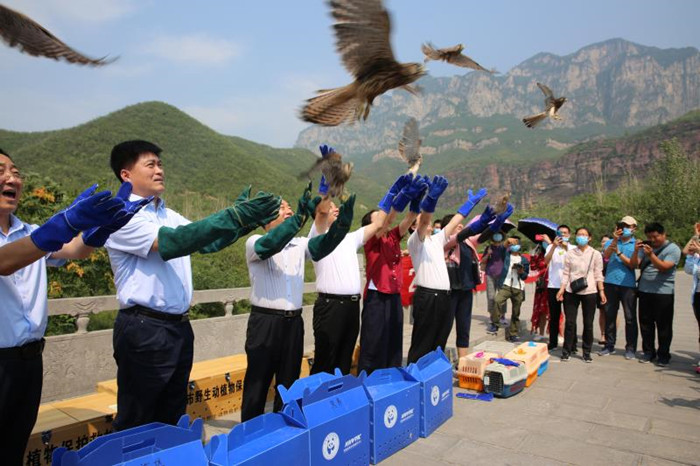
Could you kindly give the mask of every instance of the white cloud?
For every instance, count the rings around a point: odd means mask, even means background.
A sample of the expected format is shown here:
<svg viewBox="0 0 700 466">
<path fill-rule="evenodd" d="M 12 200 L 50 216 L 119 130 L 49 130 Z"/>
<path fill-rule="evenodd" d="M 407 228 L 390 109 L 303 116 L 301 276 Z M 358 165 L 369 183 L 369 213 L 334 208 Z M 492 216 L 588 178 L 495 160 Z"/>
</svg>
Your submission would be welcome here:
<svg viewBox="0 0 700 466">
<path fill-rule="evenodd" d="M 183 36 L 162 35 L 157 37 L 149 44 L 144 47 L 146 53 L 171 61 L 185 63 L 193 63 L 203 65 L 216 65 L 228 62 L 239 55 L 240 47 L 232 41 L 212 37 L 202 33 L 183 35 Z"/>
</svg>

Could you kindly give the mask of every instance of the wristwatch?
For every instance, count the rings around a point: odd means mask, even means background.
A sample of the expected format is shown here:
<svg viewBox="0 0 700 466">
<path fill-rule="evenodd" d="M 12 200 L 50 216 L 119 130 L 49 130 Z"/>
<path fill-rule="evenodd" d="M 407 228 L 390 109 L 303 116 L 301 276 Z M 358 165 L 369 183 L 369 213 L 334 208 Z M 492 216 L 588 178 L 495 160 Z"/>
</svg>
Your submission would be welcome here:
<svg viewBox="0 0 700 466">
<path fill-rule="evenodd" d="M 619 250 L 617 253 L 616 251 L 616 255 L 619 257 L 623 255 L 622 254 Z"/>
</svg>

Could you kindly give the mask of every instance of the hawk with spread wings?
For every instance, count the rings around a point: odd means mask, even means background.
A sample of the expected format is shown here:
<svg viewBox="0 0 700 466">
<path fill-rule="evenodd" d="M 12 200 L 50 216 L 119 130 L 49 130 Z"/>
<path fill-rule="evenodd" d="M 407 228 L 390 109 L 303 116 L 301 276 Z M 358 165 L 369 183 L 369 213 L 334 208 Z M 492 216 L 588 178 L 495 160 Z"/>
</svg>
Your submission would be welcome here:
<svg viewBox="0 0 700 466">
<path fill-rule="evenodd" d="M 523 118 L 524 123 L 528 128 L 533 128 L 545 119 L 545 118 L 550 117 L 555 120 L 559 120 L 562 118 L 558 115 L 558 111 L 567 100 L 566 97 L 555 98 L 550 88 L 543 84 L 538 82 L 537 86 L 541 89 L 545 96 L 544 105 L 545 103 L 545 111 L 540 113 Z"/>
<path fill-rule="evenodd" d="M 424 62 L 426 63 L 430 60 L 443 61 L 460 67 L 469 68 L 480 71 L 484 71 L 490 73 L 494 72 L 485 68 L 469 57 L 463 54 L 464 47 L 461 43 L 452 47 L 436 49 L 430 42 L 423 44 L 421 48 L 425 58 Z"/>
<path fill-rule="evenodd" d="M 307 171 L 299 175 L 299 179 L 310 178 L 315 171 L 320 170 L 329 186 L 328 194 L 332 197 L 338 197 L 343 194 L 345 185 L 350 178 L 354 167 L 353 163 L 342 163 L 342 155 L 331 148 L 329 148 L 328 152 L 316 161 L 312 167 Z"/>
<path fill-rule="evenodd" d="M 422 156 L 420 152 L 420 148 L 422 141 L 420 138 L 418 123 L 415 118 L 411 118 L 404 124 L 403 133 L 398 145 L 398 151 L 403 160 L 405 160 L 409 167 L 408 172 L 416 176 L 417 173 L 422 162 Z"/>
<path fill-rule="evenodd" d="M 93 59 L 80 54 L 68 46 L 39 24 L 28 17 L 0 4 L 0 37 L 11 47 L 19 47 L 21 51 L 33 56 L 42 56 L 58 60 L 62 59 L 71 63 L 98 66 L 113 62 L 105 58 Z"/>
<path fill-rule="evenodd" d="M 400 63 L 395 59 L 390 42 L 391 24 L 389 14 L 382 4 L 382 0 L 330 0 L 331 13 L 335 21 L 333 26 L 336 38 L 336 49 L 341 55 L 344 66 L 356 79 L 350 84 L 340 88 L 318 91 L 319 95 L 308 100 L 301 112 L 301 118 L 306 121 L 327 126 L 335 126 L 347 121 L 367 119 L 374 99 L 378 96 L 394 88 L 402 88 L 414 94 L 418 91 L 409 85 L 425 74 L 425 68 L 420 63 Z"/>
</svg>

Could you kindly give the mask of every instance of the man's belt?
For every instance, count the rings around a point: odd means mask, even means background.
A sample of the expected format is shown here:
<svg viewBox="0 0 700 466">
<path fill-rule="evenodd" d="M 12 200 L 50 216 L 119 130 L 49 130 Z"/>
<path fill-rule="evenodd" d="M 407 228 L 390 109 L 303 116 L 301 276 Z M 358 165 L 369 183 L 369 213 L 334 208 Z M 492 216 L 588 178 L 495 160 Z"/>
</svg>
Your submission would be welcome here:
<svg viewBox="0 0 700 466">
<path fill-rule="evenodd" d="M 332 294 L 319 292 L 318 294 L 319 298 L 336 300 L 345 301 L 354 301 L 352 302 L 360 301 L 361 297 L 361 294 L 346 295 Z"/>
<path fill-rule="evenodd" d="M 253 305 L 251 308 L 251 313 L 255 313 L 273 315 L 279 316 L 287 318 L 291 318 L 301 316 L 302 312 L 302 309 L 290 310 L 280 310 L 261 307 Z"/>
<path fill-rule="evenodd" d="M 416 291 L 420 290 L 424 292 L 438 294 L 450 295 L 450 290 L 434 289 L 422 286 L 416 286 Z"/>
<path fill-rule="evenodd" d="M 6 348 L 0 348 L 0 359 L 4 360 L 15 359 L 19 359 L 30 360 L 42 355 L 45 343 L 44 337 L 40 340 L 32 341 L 21 346 Z"/>
<path fill-rule="evenodd" d="M 171 314 L 159 311 L 156 311 L 140 305 L 136 305 L 119 311 L 130 315 L 141 315 L 159 320 L 171 322 L 184 322 L 189 320 L 189 316 L 188 312 L 181 314 Z"/>
</svg>

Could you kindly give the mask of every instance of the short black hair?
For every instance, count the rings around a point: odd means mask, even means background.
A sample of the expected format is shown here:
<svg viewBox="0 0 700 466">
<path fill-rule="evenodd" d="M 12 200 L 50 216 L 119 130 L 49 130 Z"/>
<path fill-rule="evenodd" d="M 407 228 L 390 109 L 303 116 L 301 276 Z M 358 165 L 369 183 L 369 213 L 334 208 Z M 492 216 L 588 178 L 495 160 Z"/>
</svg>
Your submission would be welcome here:
<svg viewBox="0 0 700 466">
<path fill-rule="evenodd" d="M 141 154 L 148 153 L 152 153 L 159 157 L 162 149 L 156 145 L 147 141 L 141 140 L 130 140 L 118 144 L 113 147 L 110 159 L 110 165 L 119 182 L 123 182 L 120 173 L 122 169 L 133 166 Z"/>
<path fill-rule="evenodd" d="M 0 149 L 0 154 L 7 156 L 11 161 L 12 159 L 12 158 L 7 151 L 6 151 L 1 148 Z"/>
<path fill-rule="evenodd" d="M 440 220 L 439 221 L 443 227 L 446 225 L 448 225 L 453 218 L 455 214 L 447 214 Z"/>
<path fill-rule="evenodd" d="M 438 223 L 442 226 L 442 224 L 443 224 L 441 219 L 437 219 L 433 221 L 433 226 Z"/>
<path fill-rule="evenodd" d="M 577 233 L 581 230 L 585 230 L 589 237 L 592 237 L 591 233 L 589 229 L 590 228 L 588 228 L 584 226 L 581 226 L 576 229 L 576 233 Z"/>
<path fill-rule="evenodd" d="M 521 238 L 517 235 L 513 235 L 508 238 L 510 239 L 514 239 L 518 241 L 519 243 L 521 240 Z"/>
<path fill-rule="evenodd" d="M 663 234 L 665 233 L 665 229 L 662 224 L 661 224 L 657 222 L 653 222 L 646 225 L 644 231 L 645 234 L 656 232 L 656 233 Z"/>
<path fill-rule="evenodd" d="M 562 228 L 566 228 L 569 233 L 571 233 L 571 229 L 568 225 L 564 224 L 562 224 L 558 226 L 557 229 L 558 230 Z"/>
<path fill-rule="evenodd" d="M 604 234 L 601 236 L 601 240 L 605 238 L 610 238 L 608 239 L 612 238 L 612 236 L 608 234 Z"/>
<path fill-rule="evenodd" d="M 373 209 L 366 213 L 362 218 L 361 223 L 362 227 L 369 225 L 373 222 L 372 221 L 371 217 L 373 213 L 378 211 L 377 209 Z"/>
</svg>

